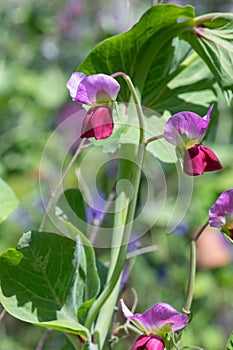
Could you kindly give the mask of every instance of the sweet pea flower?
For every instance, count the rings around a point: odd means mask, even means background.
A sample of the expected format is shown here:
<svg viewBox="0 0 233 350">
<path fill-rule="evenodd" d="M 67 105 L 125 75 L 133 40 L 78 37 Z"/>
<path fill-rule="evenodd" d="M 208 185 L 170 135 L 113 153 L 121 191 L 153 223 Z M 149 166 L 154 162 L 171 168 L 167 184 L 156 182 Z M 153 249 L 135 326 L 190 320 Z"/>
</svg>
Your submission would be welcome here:
<svg viewBox="0 0 233 350">
<path fill-rule="evenodd" d="M 113 102 L 116 100 L 120 87 L 119 83 L 112 77 L 104 74 L 96 74 L 88 76 L 80 72 L 74 72 L 66 85 L 70 92 L 73 101 L 88 105 L 90 108 L 87 113 L 82 126 L 81 138 L 95 137 L 97 140 L 109 137 L 112 133 L 113 129 L 112 110 Z"/>
<path fill-rule="evenodd" d="M 144 349 L 151 350 L 164 350 L 164 339 L 168 333 L 173 333 L 184 328 L 188 323 L 188 316 L 180 313 L 176 310 L 170 305 L 166 303 L 159 303 L 147 310 L 142 314 L 137 313 L 133 314 L 127 307 L 122 298 L 120 301 L 123 314 L 128 319 L 138 327 L 144 334 L 139 337 L 136 342 L 132 350 L 140 350 Z"/>
<path fill-rule="evenodd" d="M 225 191 L 219 196 L 214 204 L 210 207 L 209 212 L 209 222 L 210 226 L 215 227 L 219 229 L 224 233 L 231 237 L 232 240 L 233 238 L 233 188 L 232 188 Z"/>
<path fill-rule="evenodd" d="M 201 145 L 201 143 L 206 133 L 210 120 L 210 115 L 214 106 L 212 104 L 205 117 L 201 117 L 195 113 L 187 111 L 177 113 L 170 117 L 166 124 L 165 123 L 164 137 L 168 142 L 176 146 L 178 152 L 183 158 L 183 169 L 186 174 L 195 176 L 203 174 L 205 172 L 209 172 L 222 169 L 222 165 L 212 150 L 205 146 Z"/>
</svg>

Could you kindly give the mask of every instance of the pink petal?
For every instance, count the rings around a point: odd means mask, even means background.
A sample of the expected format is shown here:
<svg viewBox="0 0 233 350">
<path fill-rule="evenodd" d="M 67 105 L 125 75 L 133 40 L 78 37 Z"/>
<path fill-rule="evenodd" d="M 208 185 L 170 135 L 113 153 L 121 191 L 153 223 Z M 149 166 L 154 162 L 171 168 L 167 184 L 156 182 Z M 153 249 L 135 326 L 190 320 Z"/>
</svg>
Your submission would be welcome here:
<svg viewBox="0 0 233 350">
<path fill-rule="evenodd" d="M 140 337 L 139 335 L 139 339 L 138 337 L 137 339 L 132 349 L 132 350 L 136 350 L 143 349 L 145 344 L 149 341 L 150 337 L 144 334 L 143 333 Z"/>
<path fill-rule="evenodd" d="M 106 106 L 101 106 L 103 107 L 91 107 L 87 113 L 82 126 L 81 138 L 84 138 L 95 137 L 97 140 L 102 139 L 109 137 L 112 133 L 113 129 L 113 125 L 111 108 L 110 108 Z"/>
<path fill-rule="evenodd" d="M 144 350 L 142 349 L 151 350 L 163 350 L 164 348 L 164 344 L 162 339 L 161 338 L 151 334 L 152 335 L 145 335 L 143 334 L 137 339 L 132 349 L 133 350 Z"/>
<path fill-rule="evenodd" d="M 213 152 L 213 151 L 206 147 L 201 145 L 196 145 L 186 150 L 185 151 L 184 155 L 183 168 L 184 172 L 188 175 L 196 176 L 199 175 L 203 174 L 205 172 L 209 172 L 222 169 L 222 166 L 220 162 L 216 156 Z"/>
<path fill-rule="evenodd" d="M 164 344 L 161 338 L 153 336 L 147 343 L 145 349 L 148 350 L 164 350 Z"/>
</svg>

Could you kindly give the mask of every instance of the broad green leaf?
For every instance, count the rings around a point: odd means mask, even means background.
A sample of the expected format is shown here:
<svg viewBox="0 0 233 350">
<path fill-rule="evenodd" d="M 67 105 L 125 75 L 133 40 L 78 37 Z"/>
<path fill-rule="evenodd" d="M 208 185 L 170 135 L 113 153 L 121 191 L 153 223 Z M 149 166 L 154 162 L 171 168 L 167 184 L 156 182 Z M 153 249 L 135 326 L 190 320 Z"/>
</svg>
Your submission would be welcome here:
<svg viewBox="0 0 233 350">
<path fill-rule="evenodd" d="M 77 70 L 90 74 L 102 72 L 107 74 L 111 74 L 117 71 L 122 71 L 130 76 L 141 97 L 142 105 L 150 108 L 161 114 L 168 110 L 171 115 L 183 110 L 190 110 L 204 116 L 210 105 L 217 100 L 214 86 L 216 79 L 206 63 L 195 53 L 193 53 L 185 35 L 185 41 L 179 38 L 185 33 L 194 30 L 194 12 L 192 6 L 182 7 L 174 5 L 157 5 L 148 10 L 134 27 L 127 32 L 105 40 L 93 49 Z M 124 142 L 120 135 L 125 134 L 127 137 L 127 129 L 124 125 L 118 128 L 115 123 L 114 131 L 108 142 L 104 140 L 103 149 L 108 152 L 114 152 L 119 144 Z M 118 78 L 122 88 L 117 100 L 127 102 L 129 98 L 129 92 L 122 78 Z M 170 161 L 157 144 L 149 147 L 153 151 L 155 156 L 159 155 L 161 161 Z M 156 135 L 156 124 L 149 130 Z M 128 130 L 128 135 L 132 133 L 132 130 Z M 136 136 L 132 134 L 134 141 Z M 185 20 L 179 21 L 180 17 Z"/>
<path fill-rule="evenodd" d="M 226 345 L 225 350 L 233 350 L 233 331 L 230 336 Z"/>
<path fill-rule="evenodd" d="M 18 205 L 18 201 L 14 193 L 8 185 L 0 178 L 0 223 L 6 219 L 14 210 Z"/>
<path fill-rule="evenodd" d="M 233 76 L 232 72 L 233 66 L 233 14 L 229 13 L 215 13 L 211 14 L 205 15 L 196 18 L 195 23 L 195 27 L 191 30 L 184 33 L 183 36 L 199 54 L 207 64 L 222 88 L 229 88 L 233 89 Z"/>
<path fill-rule="evenodd" d="M 149 89 L 156 94 L 156 89 L 162 80 L 166 77 L 170 67 L 170 63 L 174 53 L 174 48 L 171 43 L 172 38 L 186 30 L 189 29 L 194 17 L 194 10 L 192 6 L 181 7 L 174 5 L 157 5 L 152 7 L 144 14 L 136 25 L 127 32 L 107 39 L 94 48 L 78 68 L 77 70 L 89 75 L 90 74 L 100 73 L 111 74 L 118 71 L 122 71 L 129 75 L 140 92 L 143 96 L 143 89 Z M 129 92 L 126 86 L 121 79 L 121 88 L 119 96 L 119 100 L 126 102 L 129 97 Z M 182 17 L 183 21 L 179 21 Z"/>
<path fill-rule="evenodd" d="M 32 231 L 23 235 L 17 248 L 8 250 L 0 256 L 0 301 L 6 310 L 15 317 L 24 321 L 38 325 L 76 334 L 81 334 L 87 337 L 87 330 L 82 325 L 78 323 L 77 315 L 77 311 L 84 299 L 85 287 L 85 255 L 83 247 L 79 239 L 75 242 L 65 237 L 52 233 Z"/>
</svg>

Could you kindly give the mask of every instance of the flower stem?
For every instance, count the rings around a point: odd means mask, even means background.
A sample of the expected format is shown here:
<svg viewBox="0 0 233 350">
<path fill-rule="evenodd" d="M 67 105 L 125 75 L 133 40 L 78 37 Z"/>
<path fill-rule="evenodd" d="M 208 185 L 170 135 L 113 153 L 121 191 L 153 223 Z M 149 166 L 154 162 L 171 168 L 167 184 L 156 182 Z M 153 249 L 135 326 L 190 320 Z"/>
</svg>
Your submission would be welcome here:
<svg viewBox="0 0 233 350">
<path fill-rule="evenodd" d="M 191 306 L 193 298 L 195 282 L 196 272 L 196 241 L 192 240 L 191 242 L 190 253 L 190 271 L 189 278 L 188 287 L 185 304 L 183 308 L 183 312 L 187 314 L 190 314 L 191 312 Z"/>
<path fill-rule="evenodd" d="M 130 172 L 129 171 L 125 172 L 125 168 L 129 167 L 131 162 L 127 159 L 121 159 L 119 169 L 118 181 L 126 178 L 132 180 L 133 193 L 130 202 L 130 195 L 125 193 L 123 189 L 119 196 L 119 200 L 123 202 L 125 209 L 116 212 L 114 220 L 114 226 L 112 244 L 111 256 L 107 283 L 103 291 L 93 304 L 88 313 L 85 325 L 88 329 L 90 329 L 98 314 L 97 322 L 94 331 L 94 339 L 98 342 L 99 348 L 103 348 L 103 345 L 108 332 L 108 327 L 112 317 L 111 309 L 113 310 L 119 292 L 120 284 L 120 278 L 125 262 L 129 240 L 130 238 L 137 200 L 141 176 L 141 170 L 143 163 L 145 152 L 145 146 L 144 142 L 145 138 L 145 131 L 144 118 L 139 98 L 130 78 L 125 73 L 119 72 L 112 75 L 114 77 L 121 76 L 125 79 L 133 98 L 135 104 L 139 122 L 139 127 L 140 131 L 139 138 L 139 143 L 137 151 L 136 160 L 134 165 Z"/>
<path fill-rule="evenodd" d="M 186 297 L 185 306 L 184 304 L 183 310 L 186 314 L 190 314 L 191 312 L 191 306 L 193 298 L 195 284 L 196 270 L 196 243 L 198 239 L 201 235 L 207 226 L 208 224 L 208 220 L 199 230 L 196 234 L 191 242 L 190 253 L 190 269 L 188 287 Z"/>
<path fill-rule="evenodd" d="M 133 191 L 133 196 L 129 206 L 128 212 L 126 218 L 126 223 L 124 229 L 122 240 L 120 245 L 119 250 L 113 271 L 110 279 L 102 293 L 99 297 L 93 304 L 88 314 L 85 324 L 86 327 L 90 329 L 93 322 L 98 314 L 100 309 L 112 292 L 119 279 L 124 265 L 127 252 L 127 249 L 132 227 L 134 215 L 135 212 L 138 193 L 141 175 L 141 168 L 143 163 L 145 152 L 145 145 L 140 145 L 138 150 L 137 161 L 137 165 L 135 170 L 133 179 L 132 183 L 134 192 Z"/>
<path fill-rule="evenodd" d="M 208 219 L 207 222 L 203 225 L 201 227 L 196 234 L 193 239 L 195 242 L 196 242 L 203 232 L 208 225 L 209 223 Z"/>
<path fill-rule="evenodd" d="M 164 134 L 159 134 L 161 135 L 157 135 L 149 138 L 144 141 L 145 146 L 146 146 L 150 143 L 159 139 L 163 138 L 164 136 Z"/>
<path fill-rule="evenodd" d="M 111 75 L 113 76 L 111 77 L 115 77 L 119 76 L 123 77 L 126 82 L 129 89 L 132 95 L 136 108 L 138 116 L 140 132 L 139 141 L 140 145 L 141 144 L 144 142 L 145 138 L 145 126 L 143 113 L 140 101 L 138 95 L 134 86 L 129 76 L 127 75 L 123 72 L 118 72 Z"/>
</svg>

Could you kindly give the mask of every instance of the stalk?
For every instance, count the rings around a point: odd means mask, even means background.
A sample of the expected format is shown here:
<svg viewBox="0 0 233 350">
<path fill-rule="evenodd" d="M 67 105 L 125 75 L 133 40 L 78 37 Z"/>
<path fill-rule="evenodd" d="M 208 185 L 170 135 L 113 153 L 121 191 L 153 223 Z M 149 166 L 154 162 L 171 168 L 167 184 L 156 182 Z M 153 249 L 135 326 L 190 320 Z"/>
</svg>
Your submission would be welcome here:
<svg viewBox="0 0 233 350">
<path fill-rule="evenodd" d="M 137 93 L 129 76 L 122 72 L 119 72 L 112 75 L 113 77 L 122 76 L 126 82 L 132 95 L 135 104 L 138 117 L 140 133 L 139 136 L 139 143 L 136 158 L 136 163 L 133 169 L 133 177 L 132 182 L 133 192 L 131 202 L 124 192 L 124 191 L 120 194 L 119 199 L 116 203 L 122 204 L 124 208 L 128 207 L 122 212 L 118 212 L 115 216 L 114 229 L 113 233 L 112 246 L 109 270 L 106 286 L 99 298 L 94 302 L 88 314 L 85 325 L 90 330 L 98 314 L 97 322 L 94 331 L 94 335 L 95 341 L 97 341 L 100 349 L 102 349 L 110 327 L 114 308 L 119 292 L 121 275 L 125 262 L 129 240 L 130 238 L 137 200 L 141 176 L 141 170 L 143 163 L 145 152 L 145 129 L 143 113 Z M 129 178 L 129 173 L 131 179 L 132 168 L 130 172 L 125 172 L 125 168 L 129 167 L 130 162 L 125 159 L 121 159 L 119 169 L 118 181 L 122 179 Z"/>
<path fill-rule="evenodd" d="M 193 297 L 195 285 L 196 271 L 196 243 L 198 239 L 201 235 L 207 226 L 208 224 L 208 220 L 199 230 L 196 234 L 191 242 L 190 253 L 190 269 L 188 287 L 187 291 L 185 304 L 183 308 L 183 310 L 186 314 L 190 314 L 191 312 L 191 308 Z"/>
</svg>

